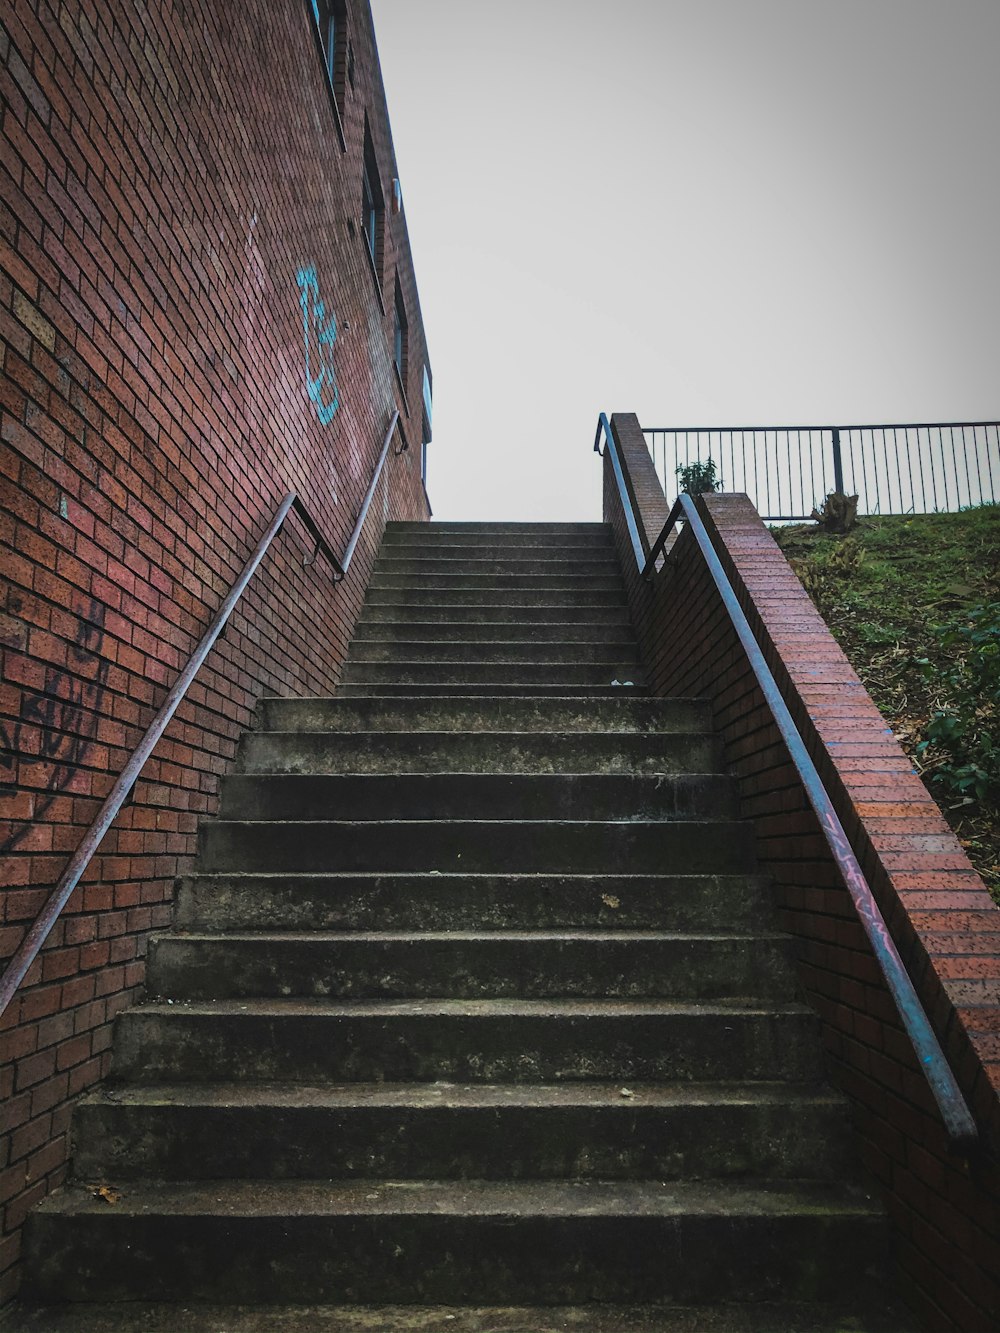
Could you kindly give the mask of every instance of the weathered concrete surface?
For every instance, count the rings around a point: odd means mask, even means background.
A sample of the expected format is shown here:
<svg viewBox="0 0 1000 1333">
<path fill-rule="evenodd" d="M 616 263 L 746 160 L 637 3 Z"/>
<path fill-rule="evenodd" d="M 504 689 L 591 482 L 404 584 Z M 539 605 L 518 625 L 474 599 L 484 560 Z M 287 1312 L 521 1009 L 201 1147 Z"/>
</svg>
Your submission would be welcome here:
<svg viewBox="0 0 1000 1333">
<path fill-rule="evenodd" d="M 176 931 L 152 942 L 148 979 L 161 998 L 118 1018 L 111 1083 L 78 1109 L 76 1182 L 34 1214 L 28 1232 L 34 1292 L 71 1307 L 22 1312 L 24 1333 L 252 1333 L 444 1333 L 629 1333 L 906 1333 L 882 1294 L 885 1221 L 852 1171 L 849 1128 L 840 1100 L 824 1089 L 815 1017 L 796 1002 L 789 964 L 702 702 L 643 698 L 642 678 L 622 616 L 621 575 L 608 573 L 606 528 L 391 528 L 345 684 L 336 699 L 266 700 L 224 792 L 222 818 L 203 829 L 199 870 L 180 885 Z"/>
<path fill-rule="evenodd" d="M 458 731 L 448 728 L 437 731 L 374 730 L 354 733 L 310 731 L 252 733 L 243 739 L 240 767 L 249 773 L 376 773 L 393 774 L 408 773 L 579 774 L 659 775 L 684 772 L 709 773 L 718 765 L 718 751 L 714 738 L 705 732 L 656 734 L 610 731 Z"/>
<path fill-rule="evenodd" d="M 727 776 L 709 773 L 640 774 L 509 774 L 461 773 L 381 774 L 234 774 L 227 779 L 220 814 L 223 818 L 277 820 L 354 819 L 526 819 L 659 822 L 679 818 L 737 818 L 738 812 L 735 787 Z"/>
<path fill-rule="evenodd" d="M 451 930 L 444 932 L 282 932 L 216 935 L 164 935 L 151 939 L 147 975 L 150 994 L 175 999 L 306 996 L 341 998 L 641 998 L 708 999 L 742 994 L 761 999 L 790 1000 L 795 996 L 786 937 L 774 935 L 703 935 L 649 932 L 465 932 Z"/>
<path fill-rule="evenodd" d="M 516 874 L 449 874 L 435 870 L 412 874 L 291 873 L 257 874 L 202 873 L 184 878 L 179 886 L 176 923 L 180 929 L 218 932 L 230 930 L 525 929 L 607 928 L 632 929 L 756 931 L 770 926 L 770 906 L 766 880 L 754 875 Z"/>
<path fill-rule="evenodd" d="M 330 698 L 263 699 L 260 710 L 264 732 L 342 731 L 350 733 L 393 732 L 521 733 L 566 734 L 575 732 L 626 733 L 655 733 L 659 738 L 676 734 L 711 734 L 711 712 L 703 701 L 694 699 L 656 699 L 616 694 L 586 698 L 521 696 L 466 698 L 461 697 L 372 699 Z"/>
<path fill-rule="evenodd" d="M 350 1307 L 340 1306 L 189 1306 L 136 1304 L 121 1308 L 84 1305 L 52 1307 L 25 1314 L 15 1323 L 0 1323 L 4 1333 L 132 1333 L 138 1328 L 148 1333 L 917 1333 L 916 1327 L 895 1308 L 880 1308 L 875 1297 L 861 1322 L 851 1307 L 761 1303 L 753 1306 L 667 1307 L 622 1307 L 607 1305 L 482 1308 L 407 1306 Z"/>
<path fill-rule="evenodd" d="M 224 1084 L 120 1085 L 105 1089 L 77 1106 L 75 1170 L 81 1179 L 217 1179 L 236 1178 L 252 1163 L 256 1179 L 344 1179 L 357 1176 L 408 1179 L 692 1179 L 775 1176 L 786 1179 L 838 1179 L 851 1169 L 851 1144 L 842 1099 L 820 1089 L 784 1084 L 508 1084 L 388 1083 L 304 1086 L 235 1083 Z"/>
<path fill-rule="evenodd" d="M 709 1302 L 722 1288 L 734 1300 L 825 1300 L 836 1296 L 883 1255 L 886 1231 L 878 1207 L 859 1189 L 814 1183 L 628 1182 L 367 1181 L 240 1181 L 130 1186 L 112 1208 L 84 1188 L 66 1189 L 56 1203 L 42 1205 L 33 1216 L 33 1283 L 50 1300 L 87 1299 L 264 1300 L 467 1303 L 474 1291 L 495 1304 L 521 1299 L 557 1304 L 575 1300 Z"/>
<path fill-rule="evenodd" d="M 343 1002 L 313 999 L 258 999 L 243 1001 L 152 1003 L 121 1015 L 114 1040 L 115 1076 L 141 1082 L 239 1078 L 301 1081 L 445 1080 L 486 1082 L 608 1079 L 625 1085 L 631 1080 L 782 1079 L 805 1083 L 821 1076 L 821 1058 L 814 1015 L 802 1006 L 744 1002 L 695 1004 L 663 1000 L 408 1000 Z"/>
</svg>

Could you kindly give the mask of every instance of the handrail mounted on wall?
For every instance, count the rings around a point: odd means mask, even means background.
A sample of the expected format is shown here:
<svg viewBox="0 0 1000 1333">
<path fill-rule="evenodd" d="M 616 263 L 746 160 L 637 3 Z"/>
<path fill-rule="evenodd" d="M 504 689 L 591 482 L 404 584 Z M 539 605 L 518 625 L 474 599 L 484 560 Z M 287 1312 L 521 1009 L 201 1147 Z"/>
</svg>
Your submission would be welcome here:
<svg viewBox="0 0 1000 1333">
<path fill-rule="evenodd" d="M 338 560 L 296 492 L 286 494 L 256 547 L 195 650 L 171 688 L 153 720 L 113 786 L 65 870 L 0 977 L 0 1015 L 6 1010 L 102 841 L 133 788 L 145 764 L 230 617 L 234 609 L 288 515 L 293 509 L 316 543 L 314 554 L 305 563 L 310 565 L 321 552 L 334 569 L 334 583 L 341 581 L 348 570 L 399 422 L 399 412 L 394 411 L 375 471 L 344 555 Z M 405 438 L 400 453 L 406 448 Z"/>
<path fill-rule="evenodd" d="M 639 540 L 638 528 L 616 443 L 606 415 L 601 412 L 594 448 L 599 453 L 602 433 L 615 476 L 638 567 L 643 578 L 650 579 L 667 540 L 680 518 L 687 522 L 773 716 L 855 908 L 944 1123 L 953 1151 L 969 1154 L 978 1142 L 978 1129 L 892 937 L 822 779 L 796 725 L 690 494 L 680 494 L 647 557 Z"/>
</svg>

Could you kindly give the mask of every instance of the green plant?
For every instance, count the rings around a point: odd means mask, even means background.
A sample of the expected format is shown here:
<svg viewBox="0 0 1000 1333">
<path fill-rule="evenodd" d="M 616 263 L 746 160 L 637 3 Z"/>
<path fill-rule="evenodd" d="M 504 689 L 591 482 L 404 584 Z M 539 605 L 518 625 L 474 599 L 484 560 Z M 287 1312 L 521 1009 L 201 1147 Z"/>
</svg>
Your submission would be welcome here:
<svg viewBox="0 0 1000 1333">
<path fill-rule="evenodd" d="M 714 492 L 722 487 L 722 478 L 717 478 L 715 461 L 710 457 L 706 460 L 697 460 L 677 467 L 675 471 L 680 483 L 682 492 L 692 495 Z"/>
<path fill-rule="evenodd" d="M 1000 601 L 973 605 L 961 621 L 933 628 L 932 632 L 943 653 L 943 665 L 926 657 L 915 660 L 944 705 L 935 709 L 924 729 L 924 738 L 917 746 L 917 754 L 928 759 L 928 768 L 933 768 L 933 779 L 966 802 L 1000 802 L 1000 735 L 997 730 L 1000 707 Z"/>
</svg>

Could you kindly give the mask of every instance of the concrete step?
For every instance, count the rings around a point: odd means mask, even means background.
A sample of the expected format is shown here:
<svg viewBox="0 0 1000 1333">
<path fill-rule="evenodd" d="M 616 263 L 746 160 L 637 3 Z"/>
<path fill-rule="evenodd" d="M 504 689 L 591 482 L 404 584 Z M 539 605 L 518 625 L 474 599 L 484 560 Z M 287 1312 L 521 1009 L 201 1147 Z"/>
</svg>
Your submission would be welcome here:
<svg viewBox="0 0 1000 1333">
<path fill-rule="evenodd" d="M 542 774 L 510 775 L 495 772 L 410 774 L 231 774 L 222 781 L 221 817 L 246 820 L 389 819 L 451 819 L 656 820 L 738 817 L 738 796 L 734 781 L 726 775 L 685 773 L 666 776 Z"/>
<path fill-rule="evenodd" d="M 715 1001 L 446 999 L 345 1002 L 299 998 L 149 1004 L 120 1013 L 115 1028 L 113 1065 L 116 1079 L 139 1084 L 233 1080 L 315 1082 L 434 1081 L 483 1082 L 614 1081 L 630 1087 L 632 1081 L 817 1081 L 821 1076 L 821 1052 L 816 1015 L 802 1006 Z"/>
<path fill-rule="evenodd" d="M 132 1185 L 112 1208 L 86 1188 L 67 1188 L 37 1209 L 27 1231 L 34 1289 L 50 1300 L 273 1300 L 366 1302 L 404 1300 L 459 1302 L 634 1300 L 706 1301 L 725 1291 L 731 1300 L 826 1299 L 857 1288 L 859 1275 L 886 1263 L 883 1217 L 863 1191 L 826 1183 L 526 1182 L 468 1181 L 457 1191 L 452 1181 L 368 1181 L 222 1182 Z"/>
<path fill-rule="evenodd" d="M 441 601 L 440 594 L 451 592 L 476 592 L 477 600 L 489 603 L 497 594 L 516 592 L 515 601 L 546 601 L 555 591 L 571 593 L 584 602 L 595 603 L 591 594 L 604 593 L 613 594 L 613 604 L 623 604 L 624 590 L 621 576 L 617 569 L 612 573 L 578 571 L 572 575 L 552 572 L 508 572 L 504 574 L 457 570 L 452 572 L 420 570 L 411 572 L 389 571 L 384 568 L 375 570 L 369 585 L 369 598 L 375 592 L 393 591 L 392 601 L 408 600 L 411 589 L 418 595 L 429 592 L 438 594 L 430 600 Z M 405 592 L 407 597 L 400 599 L 399 592 Z"/>
<path fill-rule="evenodd" d="M 705 1306 L 623 1306 L 605 1303 L 582 1306 L 385 1306 L 164 1304 L 139 1301 L 120 1306 L 79 1302 L 58 1306 L 28 1307 L 22 1304 L 7 1317 L 15 1322 L 0 1322 L 0 1330 L 21 1333 L 446 1333 L 690 1333 L 918 1333 L 917 1324 L 884 1294 L 848 1305 L 843 1295 L 836 1302 L 728 1304 Z"/>
<path fill-rule="evenodd" d="M 602 624 L 593 621 L 538 623 L 530 619 L 518 624 L 511 620 L 486 620 L 487 612 L 476 618 L 453 619 L 449 622 L 402 619 L 391 621 L 374 621 L 363 615 L 356 628 L 359 643 L 404 643 L 447 642 L 458 647 L 467 645 L 470 652 L 478 651 L 480 645 L 491 642 L 547 644 L 570 644 L 577 646 L 600 644 L 635 643 L 630 626 L 624 623 Z"/>
<path fill-rule="evenodd" d="M 678 774 L 683 772 L 710 773 L 719 769 L 719 740 L 710 734 L 575 731 L 559 732 L 439 731 L 308 732 L 304 731 L 247 733 L 239 749 L 239 769 L 245 773 L 382 773 L 623 774 Z"/>
<path fill-rule="evenodd" d="M 432 560 L 445 559 L 459 562 L 504 561 L 561 562 L 570 573 L 576 563 L 609 562 L 620 571 L 613 541 L 603 537 L 595 540 L 570 538 L 556 542 L 522 538 L 511 534 L 483 535 L 476 541 L 439 538 L 435 541 L 398 539 L 382 543 L 377 560 Z"/>
<path fill-rule="evenodd" d="M 749 826 L 740 822 L 704 702 L 649 699 L 632 631 L 611 528 L 606 525 L 389 524 L 337 699 L 267 700 L 223 790 L 222 817 L 201 828 L 199 870 L 180 884 L 175 932 L 150 940 L 147 983 L 161 998 L 117 1016 L 111 1081 L 80 1105 L 74 1126 L 76 1180 L 33 1214 L 26 1235 L 30 1290 L 57 1305 L 29 1312 L 23 1330 L 201 1333 L 394 1333 L 501 1333 L 838 1333 L 904 1329 L 881 1297 L 886 1230 L 878 1205 L 851 1184 L 849 1126 L 840 1099 L 823 1090 L 818 1021 L 796 998 L 786 938 L 776 933 Z"/>
<path fill-rule="evenodd" d="M 506 680 L 499 682 L 487 680 L 476 684 L 447 681 L 426 681 L 361 683 L 345 682 L 337 686 L 337 698 L 387 698 L 403 696 L 491 698 L 510 697 L 546 698 L 551 697 L 576 697 L 585 698 L 605 696 L 630 697 L 646 697 L 649 689 L 643 684 L 634 685 L 545 683 Z"/>
<path fill-rule="evenodd" d="M 428 522 L 416 521 L 409 522 L 393 521 L 386 524 L 384 539 L 388 544 L 398 539 L 420 538 L 435 541 L 443 537 L 450 539 L 467 537 L 471 540 L 479 540 L 482 535 L 509 535 L 530 540 L 545 540 L 558 542 L 572 536 L 579 538 L 607 538 L 614 533 L 611 525 L 601 522 L 557 522 L 549 523 L 506 521 L 435 521 Z"/>
<path fill-rule="evenodd" d="M 176 911 L 177 926 L 191 931 L 264 930 L 468 930 L 610 928 L 691 931 L 718 929 L 722 922 L 729 931 L 769 929 L 773 912 L 766 879 L 750 875 L 551 875 L 445 874 L 435 871 L 408 875 L 352 874 L 196 874 L 180 880 Z"/>
<path fill-rule="evenodd" d="M 555 525 L 515 524 L 416 524 L 388 523 L 385 529 L 382 550 L 410 544 L 475 546 L 492 542 L 505 544 L 536 546 L 560 549 L 569 546 L 614 546 L 613 527 L 604 523 Z"/>
<path fill-rule="evenodd" d="M 429 586 L 426 581 L 417 580 L 403 587 L 381 586 L 370 582 L 365 603 L 366 610 L 378 606 L 495 608 L 503 607 L 560 608 L 605 608 L 628 609 L 624 588 L 620 578 L 616 580 L 602 580 L 608 587 L 596 588 L 593 581 L 562 580 L 563 587 L 546 587 L 528 581 L 525 586 L 512 586 L 509 581 L 496 580 L 464 587 L 456 587 L 448 583 Z"/>
<path fill-rule="evenodd" d="M 605 555 L 594 553 L 587 557 L 564 558 L 561 554 L 491 555 L 480 556 L 478 551 L 455 556 L 428 550 L 425 554 L 404 554 L 406 548 L 399 548 L 400 554 L 380 554 L 373 569 L 373 577 L 390 580 L 397 577 L 426 576 L 437 578 L 456 576 L 515 578 L 539 576 L 547 578 L 562 576 L 585 582 L 594 577 L 608 577 L 621 582 L 620 566 L 615 552 L 610 547 Z"/>
<path fill-rule="evenodd" d="M 150 995 L 185 1000 L 309 996 L 342 999 L 471 998 L 634 998 L 713 999 L 739 996 L 790 1001 L 795 995 L 787 937 L 779 935 L 689 934 L 627 931 L 517 932 L 495 930 L 487 932 L 277 932 L 155 935 L 150 942 L 146 984 Z"/>
<path fill-rule="evenodd" d="M 240 821 L 219 819 L 202 826 L 199 833 L 201 864 L 205 870 L 265 872 L 363 871 L 540 872 L 604 872 L 624 864 L 634 873 L 749 873 L 753 868 L 753 834 L 750 825 L 735 821 L 677 821 L 660 823 L 524 820 Z"/>
<path fill-rule="evenodd" d="M 608 680 L 613 678 L 614 670 L 608 675 L 608 669 L 626 665 L 633 674 L 637 674 L 638 650 L 634 638 L 616 639 L 590 637 L 589 641 L 552 640 L 536 642 L 529 636 L 510 638 L 500 640 L 462 641 L 439 637 L 428 641 L 383 641 L 355 637 L 349 650 L 347 671 L 353 671 L 356 665 L 369 663 L 404 664 L 408 670 L 411 664 L 428 663 L 467 667 L 478 671 L 484 666 L 518 664 L 546 664 L 551 678 L 558 666 L 596 664 L 602 667 Z"/>
<path fill-rule="evenodd" d="M 406 660 L 399 658 L 389 662 L 347 662 L 341 678 L 343 684 L 396 685 L 442 684 L 492 686 L 496 683 L 523 685 L 567 686 L 590 685 L 614 688 L 613 682 L 637 684 L 645 684 L 645 672 L 636 665 L 634 648 L 621 657 L 586 662 L 553 658 L 552 654 L 540 660 L 519 660 L 516 654 L 497 655 L 486 661 L 456 660 Z"/>
<path fill-rule="evenodd" d="M 519 732 L 564 733 L 568 732 L 643 733 L 711 732 L 711 709 L 707 701 L 695 699 L 662 699 L 616 694 L 583 699 L 576 697 L 425 698 L 421 697 L 376 700 L 332 698 L 265 698 L 260 701 L 259 712 L 263 731 L 394 731 Z"/>
<path fill-rule="evenodd" d="M 357 625 L 368 632 L 378 625 L 397 626 L 404 623 L 445 624 L 452 630 L 463 630 L 469 625 L 533 624 L 537 629 L 555 632 L 554 625 L 568 623 L 632 628 L 627 606 L 578 604 L 534 604 L 514 603 L 499 605 L 442 604 L 430 602 L 417 606 L 412 602 L 402 602 L 366 603 Z"/>
<path fill-rule="evenodd" d="M 102 1090 L 79 1103 L 74 1113 L 75 1171 L 78 1179 L 122 1183 L 142 1178 L 184 1180 L 240 1178 L 249 1170 L 256 1179 L 347 1179 L 357 1177 L 492 1179 L 725 1179 L 773 1174 L 780 1178 L 837 1179 L 849 1174 L 852 1152 L 848 1117 L 842 1099 L 819 1089 L 781 1084 L 640 1084 L 626 1089 L 598 1082 L 557 1085 L 356 1084 L 339 1087 L 238 1084 L 127 1087 Z"/>
</svg>

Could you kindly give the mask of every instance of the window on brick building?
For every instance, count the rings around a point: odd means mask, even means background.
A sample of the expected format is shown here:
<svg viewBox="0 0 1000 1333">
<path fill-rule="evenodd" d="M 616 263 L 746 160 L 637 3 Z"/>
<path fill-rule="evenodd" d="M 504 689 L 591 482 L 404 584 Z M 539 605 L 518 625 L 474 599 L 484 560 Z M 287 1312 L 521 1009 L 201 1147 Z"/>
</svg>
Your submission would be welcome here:
<svg viewBox="0 0 1000 1333">
<path fill-rule="evenodd" d="M 384 201 L 373 147 L 366 123 L 362 176 L 361 221 L 367 246 L 377 278 L 381 280 L 383 220 L 384 216 Z"/>
<path fill-rule="evenodd" d="M 338 112 L 342 118 L 344 109 L 345 73 L 348 65 L 346 23 L 346 8 L 343 0 L 312 0 L 312 7 L 320 38 L 327 74 Z"/>
<path fill-rule="evenodd" d="M 401 381 L 405 389 L 407 370 L 408 342 L 408 329 L 404 303 L 401 288 L 397 277 L 395 285 L 394 314 L 394 348 L 393 353 L 395 365 Z"/>
<path fill-rule="evenodd" d="M 427 470 L 427 446 L 432 440 L 432 385 L 428 367 L 424 364 L 422 378 L 422 401 L 423 405 L 421 425 L 421 478 L 426 484 Z"/>
</svg>

